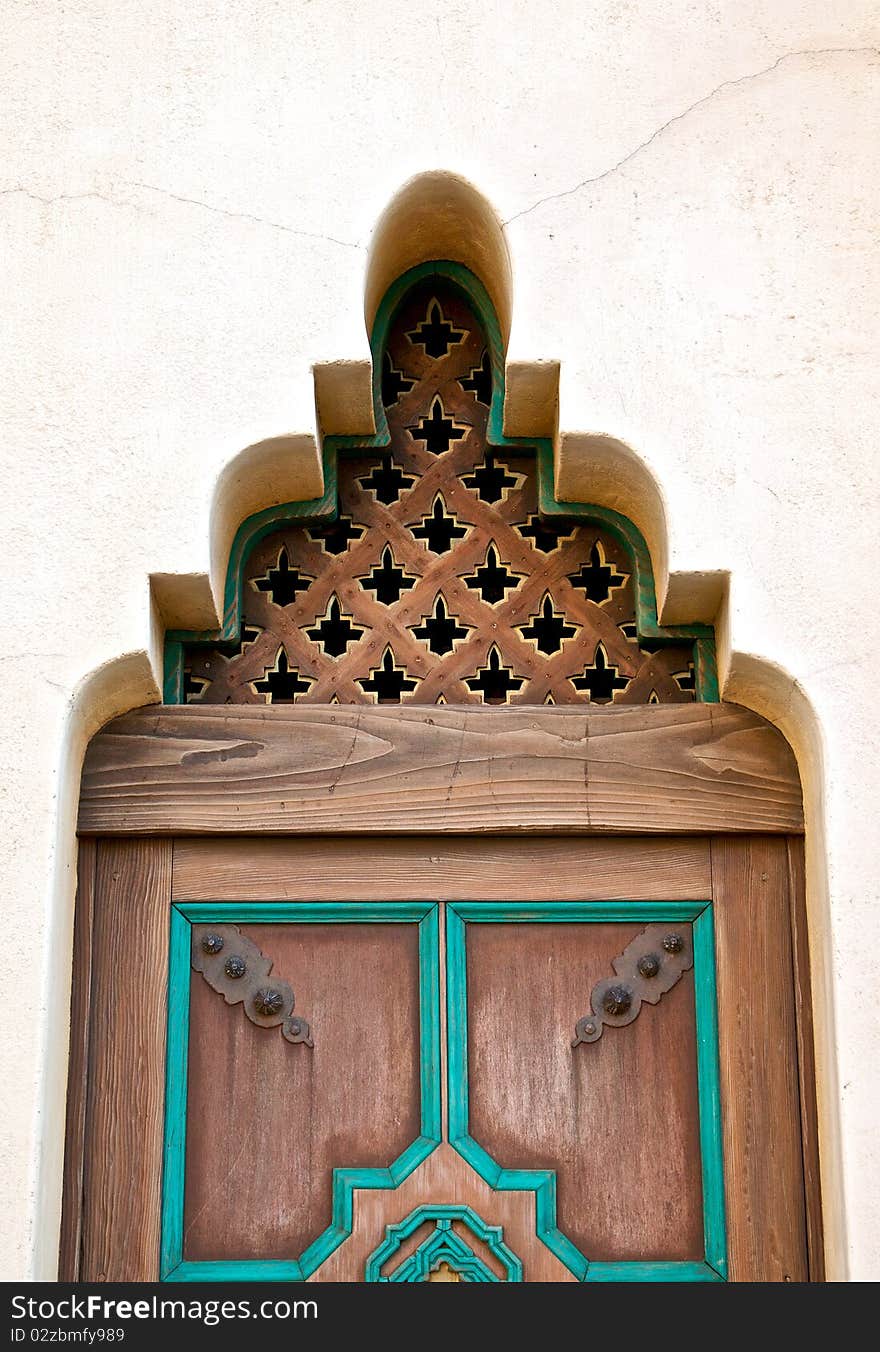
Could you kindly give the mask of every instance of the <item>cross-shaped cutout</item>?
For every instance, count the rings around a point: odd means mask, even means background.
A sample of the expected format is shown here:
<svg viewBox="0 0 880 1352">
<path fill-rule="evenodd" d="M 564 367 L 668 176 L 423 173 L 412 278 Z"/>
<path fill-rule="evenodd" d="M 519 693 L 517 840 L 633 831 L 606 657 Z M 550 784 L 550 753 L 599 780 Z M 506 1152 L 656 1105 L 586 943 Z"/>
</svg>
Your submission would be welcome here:
<svg viewBox="0 0 880 1352">
<path fill-rule="evenodd" d="M 441 399 L 438 394 L 432 402 L 430 414 L 425 416 L 415 425 L 407 429 L 414 441 L 424 441 L 426 449 L 432 454 L 439 455 L 446 452 L 452 443 L 462 440 L 471 429 L 469 425 L 456 423 L 453 418 L 446 415 Z"/>
<path fill-rule="evenodd" d="M 483 463 L 469 475 L 464 476 L 462 480 L 466 487 L 476 491 L 480 500 L 491 503 L 495 503 L 506 498 L 508 493 L 520 486 L 524 476 L 510 472 L 507 465 L 496 461 L 495 457 L 491 451 L 487 451 Z"/>
<path fill-rule="evenodd" d="M 263 694 L 266 703 L 293 703 L 297 694 L 306 692 L 312 684 L 311 679 L 301 677 L 298 671 L 290 666 L 286 651 L 283 646 L 278 649 L 274 666 L 264 670 L 264 679 L 250 683 L 255 693 Z"/>
<path fill-rule="evenodd" d="M 321 543 L 322 547 L 326 552 L 336 555 L 343 553 L 348 547 L 350 542 L 358 540 L 364 535 L 364 527 L 354 524 L 351 517 L 339 516 L 335 522 L 325 527 L 315 527 L 309 528 L 310 539 Z"/>
<path fill-rule="evenodd" d="M 672 673 L 674 679 L 682 692 L 695 692 L 696 688 L 694 663 L 690 662 L 686 670 Z"/>
<path fill-rule="evenodd" d="M 463 579 L 470 589 L 479 591 L 483 602 L 494 604 L 505 599 L 507 591 L 515 589 L 523 575 L 515 574 L 499 561 L 496 547 L 493 541 L 488 547 L 485 562 L 470 575 Z"/>
<path fill-rule="evenodd" d="M 613 563 L 606 562 L 602 542 L 597 540 L 593 545 L 590 552 L 589 563 L 583 565 L 577 573 L 568 576 L 573 586 L 583 589 L 590 600 L 600 605 L 610 598 L 612 592 L 625 584 L 629 575 L 618 572 Z"/>
<path fill-rule="evenodd" d="M 424 623 L 411 629 L 414 635 L 427 643 L 431 652 L 441 655 L 452 651 L 457 640 L 465 638 L 472 627 L 460 624 L 454 616 L 450 616 L 442 593 L 438 593 L 435 601 L 433 614 L 425 619 Z"/>
<path fill-rule="evenodd" d="M 558 524 L 548 521 L 542 520 L 538 514 L 532 514 L 526 523 L 518 526 L 519 533 L 525 538 L 532 539 L 536 548 L 543 553 L 550 553 L 558 547 L 561 540 L 572 538 L 578 528 L 573 523 Z"/>
<path fill-rule="evenodd" d="M 407 376 L 394 365 L 390 353 L 386 351 L 384 355 L 382 366 L 381 391 L 383 406 L 388 407 L 397 402 L 401 393 L 407 393 L 413 388 L 415 381 Z"/>
<path fill-rule="evenodd" d="M 493 643 L 488 652 L 486 666 L 479 668 L 476 676 L 466 679 L 466 685 L 473 691 L 482 693 L 484 703 L 491 704 L 507 703 L 508 692 L 515 692 L 521 688 L 525 679 L 515 675 L 512 668 L 505 667 L 498 647 Z"/>
<path fill-rule="evenodd" d="M 435 298 L 429 302 L 426 318 L 413 330 L 407 332 L 407 336 L 412 343 L 422 345 L 429 356 L 436 359 L 446 355 L 450 347 L 459 343 L 467 336 L 467 330 L 456 329 L 453 324 L 444 317 L 441 305 Z"/>
<path fill-rule="evenodd" d="M 491 405 L 492 387 L 492 377 L 490 360 L 488 350 L 485 350 L 479 365 L 472 368 L 468 376 L 460 379 L 459 383 L 464 390 L 472 392 L 477 401 L 488 407 Z"/>
<path fill-rule="evenodd" d="M 530 624 L 517 627 L 526 639 L 534 642 L 539 651 L 547 655 L 553 654 L 561 649 L 563 641 L 577 633 L 577 627 L 565 622 L 564 616 L 556 613 L 551 595 L 548 591 L 544 596 L 539 614 L 531 617 Z"/>
<path fill-rule="evenodd" d="M 403 591 L 411 589 L 415 584 L 415 578 L 407 575 L 404 569 L 395 563 L 390 545 L 386 545 L 383 551 L 380 564 L 374 564 L 367 578 L 360 578 L 361 586 L 376 593 L 377 600 L 383 604 L 391 604 L 397 601 Z"/>
<path fill-rule="evenodd" d="M 410 692 L 416 688 L 417 681 L 406 676 L 404 668 L 397 667 L 392 649 L 389 645 L 385 650 L 380 666 L 371 670 L 370 677 L 358 682 L 366 692 L 375 693 L 378 704 L 400 702 L 400 694 Z"/>
<path fill-rule="evenodd" d="M 351 624 L 351 616 L 343 615 L 338 597 L 334 593 L 330 598 L 326 612 L 315 627 L 306 631 L 309 637 L 316 643 L 320 643 L 327 655 L 335 658 L 346 654 L 349 645 L 357 641 L 365 633 L 364 629 Z"/>
<path fill-rule="evenodd" d="M 411 528 L 414 537 L 424 539 L 429 549 L 433 552 L 439 554 L 447 552 L 450 548 L 453 540 L 463 538 L 467 533 L 466 527 L 459 525 L 454 515 L 448 513 L 442 494 L 438 493 L 435 497 L 431 513 L 422 518 L 421 525 Z"/>
<path fill-rule="evenodd" d="M 363 488 L 374 493 L 378 501 L 386 505 L 390 505 L 399 500 L 400 494 L 410 488 L 416 481 L 414 476 L 408 475 L 394 462 L 393 457 L 389 454 L 382 457 L 381 461 L 372 469 L 371 473 L 358 481 Z"/>
<path fill-rule="evenodd" d="M 299 593 L 307 590 L 314 578 L 301 572 L 291 565 L 287 547 L 282 545 L 275 566 L 269 568 L 264 575 L 253 579 L 253 585 L 256 589 L 269 595 L 272 602 L 277 605 L 284 606 L 294 601 Z"/>
<path fill-rule="evenodd" d="M 185 667 L 183 673 L 183 688 L 184 703 L 198 702 L 212 682 L 206 678 L 201 678 L 194 676 L 190 668 Z"/>
<path fill-rule="evenodd" d="M 618 668 L 609 663 L 606 651 L 600 641 L 596 648 L 593 665 L 585 667 L 582 676 L 572 678 L 572 683 L 576 689 L 588 692 L 592 703 L 607 703 L 613 701 L 616 691 L 625 689 L 629 684 L 629 678 L 620 676 Z"/>
</svg>

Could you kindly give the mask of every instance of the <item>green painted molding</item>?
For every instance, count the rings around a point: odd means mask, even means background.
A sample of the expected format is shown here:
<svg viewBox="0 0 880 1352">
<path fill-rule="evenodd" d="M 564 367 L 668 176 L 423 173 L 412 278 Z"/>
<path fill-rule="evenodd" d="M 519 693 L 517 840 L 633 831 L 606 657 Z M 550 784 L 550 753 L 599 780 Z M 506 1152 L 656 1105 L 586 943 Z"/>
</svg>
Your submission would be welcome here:
<svg viewBox="0 0 880 1352">
<path fill-rule="evenodd" d="M 240 905 L 233 903 L 178 903 L 171 907 L 170 934 L 165 1128 L 162 1207 L 160 1276 L 163 1281 L 305 1281 L 350 1234 L 353 1226 L 353 1195 L 356 1189 L 394 1189 L 433 1152 L 441 1138 L 439 936 L 439 909 L 434 903 L 361 904 L 257 902 Z M 188 1261 L 183 1256 L 183 1222 L 184 1218 L 191 925 L 214 920 L 235 923 L 418 923 L 419 936 L 421 1133 L 388 1168 L 337 1168 L 333 1171 L 331 1222 L 322 1234 L 294 1260 Z"/>
<path fill-rule="evenodd" d="M 447 1062 L 448 1130 L 451 1145 L 494 1190 L 532 1191 L 535 1196 L 537 1236 L 581 1282 L 649 1281 L 720 1281 L 726 1278 L 726 1241 L 721 1140 L 719 1072 L 717 1045 L 716 980 L 711 902 L 638 901 L 547 903 L 449 903 L 446 908 L 447 984 Z M 523 923 L 623 921 L 648 923 L 663 920 L 688 920 L 693 923 L 695 999 L 698 1057 L 697 1064 L 705 1254 L 703 1262 L 593 1262 L 557 1227 L 556 1176 L 553 1170 L 506 1169 L 496 1161 L 469 1133 L 466 924 L 471 923 Z"/>
<path fill-rule="evenodd" d="M 485 331 L 492 373 L 492 396 L 487 435 L 491 447 L 535 451 L 539 509 L 542 513 L 598 523 L 613 533 L 628 552 L 633 562 L 638 638 L 669 643 L 694 640 L 696 699 L 706 703 L 720 700 L 713 626 L 705 625 L 659 626 L 652 564 L 646 541 L 635 525 L 621 514 L 595 504 L 558 501 L 555 497 L 552 439 L 509 437 L 503 431 L 505 376 L 503 339 L 491 299 L 479 279 L 463 265 L 445 259 L 422 264 L 401 275 L 388 289 L 378 309 L 370 338 L 373 364 L 373 397 L 376 432 L 371 436 L 326 436 L 322 448 L 325 490 L 322 497 L 278 505 L 249 516 L 238 528 L 231 548 L 226 575 L 221 628 L 210 631 L 168 630 L 165 637 L 163 701 L 168 704 L 182 704 L 184 645 L 197 643 L 211 646 L 236 645 L 240 634 L 243 572 L 250 551 L 270 532 L 291 522 L 310 523 L 334 520 L 338 511 L 338 460 L 341 455 L 388 447 L 390 437 L 381 394 L 381 360 L 392 321 L 407 292 L 417 283 L 436 276 L 457 288 L 474 309 Z"/>
<path fill-rule="evenodd" d="M 459 1220 L 479 1239 L 483 1241 L 505 1270 L 507 1282 L 522 1282 L 522 1263 L 504 1242 L 501 1226 L 489 1226 L 472 1208 L 464 1205 L 421 1205 L 399 1223 L 386 1226 L 386 1238 L 368 1257 L 365 1269 L 365 1282 L 418 1282 L 426 1280 L 427 1275 L 439 1262 L 444 1261 L 471 1281 L 496 1282 L 502 1279 L 489 1269 L 451 1227 L 453 1220 Z M 436 1221 L 435 1230 L 387 1277 L 381 1276 L 381 1269 L 394 1255 L 405 1241 L 426 1221 Z"/>
</svg>

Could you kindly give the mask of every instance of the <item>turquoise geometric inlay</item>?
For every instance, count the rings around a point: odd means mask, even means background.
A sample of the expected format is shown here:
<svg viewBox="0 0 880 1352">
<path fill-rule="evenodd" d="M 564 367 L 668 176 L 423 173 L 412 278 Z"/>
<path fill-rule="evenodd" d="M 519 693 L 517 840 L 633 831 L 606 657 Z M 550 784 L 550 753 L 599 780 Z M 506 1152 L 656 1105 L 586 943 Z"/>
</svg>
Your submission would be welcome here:
<svg viewBox="0 0 880 1352">
<path fill-rule="evenodd" d="M 368 1282 L 423 1282 L 444 1262 L 467 1282 L 522 1282 L 522 1263 L 503 1241 L 501 1227 L 488 1225 L 470 1207 L 453 1205 L 433 1206 L 425 1205 L 416 1209 L 398 1224 L 386 1227 L 386 1239 L 367 1259 L 364 1278 Z M 470 1230 L 475 1237 L 483 1242 L 504 1269 L 505 1277 L 500 1277 L 487 1266 L 452 1227 L 454 1221 L 458 1221 Z M 388 1275 L 381 1275 L 381 1270 L 397 1252 L 403 1243 L 424 1224 L 433 1220 L 435 1227 L 416 1249 Z"/>
</svg>

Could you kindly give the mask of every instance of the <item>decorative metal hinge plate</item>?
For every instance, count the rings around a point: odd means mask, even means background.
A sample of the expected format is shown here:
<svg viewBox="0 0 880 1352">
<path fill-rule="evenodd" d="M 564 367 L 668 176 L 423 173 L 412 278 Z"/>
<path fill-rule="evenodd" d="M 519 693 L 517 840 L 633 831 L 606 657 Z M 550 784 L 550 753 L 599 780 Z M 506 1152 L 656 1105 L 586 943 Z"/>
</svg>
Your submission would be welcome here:
<svg viewBox="0 0 880 1352">
<path fill-rule="evenodd" d="M 228 924 L 193 925 L 191 966 L 201 973 L 212 988 L 223 996 L 228 1005 L 243 1003 L 245 1014 L 256 1025 L 267 1028 L 281 1026 L 283 1036 L 288 1042 L 314 1047 L 308 1021 L 293 1013 L 295 1001 L 293 989 L 288 982 L 275 978 L 270 979 L 273 963 L 236 925 Z"/>
<path fill-rule="evenodd" d="M 679 981 L 683 974 L 693 966 L 693 948 L 689 929 L 672 926 L 667 923 L 655 923 L 647 926 L 612 963 L 616 977 L 602 979 L 594 985 L 590 998 L 591 1012 L 578 1020 L 572 1046 L 595 1042 L 601 1037 L 604 1026 L 622 1027 L 636 1020 L 644 1001 L 654 1004 Z"/>
</svg>

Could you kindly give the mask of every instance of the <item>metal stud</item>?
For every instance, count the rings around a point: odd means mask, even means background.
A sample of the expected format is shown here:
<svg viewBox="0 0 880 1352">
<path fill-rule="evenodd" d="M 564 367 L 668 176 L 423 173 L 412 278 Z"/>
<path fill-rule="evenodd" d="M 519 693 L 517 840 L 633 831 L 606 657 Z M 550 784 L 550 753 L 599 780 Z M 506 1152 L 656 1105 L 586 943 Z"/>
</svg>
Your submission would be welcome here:
<svg viewBox="0 0 880 1352">
<path fill-rule="evenodd" d="M 231 979 L 240 979 L 246 974 L 247 968 L 245 961 L 239 956 L 230 956 L 226 961 L 224 965 L 224 969 L 227 976 Z"/>
<path fill-rule="evenodd" d="M 662 946 L 665 951 L 670 954 L 678 954 L 682 952 L 684 947 L 684 942 L 682 936 L 677 933 L 670 933 L 663 938 L 662 942 Z"/>
<path fill-rule="evenodd" d="M 613 1017 L 625 1015 L 630 1009 L 632 1004 L 632 992 L 625 985 L 615 985 L 608 988 L 603 998 L 602 1004 L 605 1013 Z"/>
<path fill-rule="evenodd" d="M 655 977 L 658 973 L 660 969 L 660 960 L 657 955 L 653 953 L 642 955 L 638 960 L 637 965 L 637 970 L 642 977 L 647 979 Z"/>
<path fill-rule="evenodd" d="M 216 933 L 209 933 L 204 936 L 201 941 L 201 946 L 204 953 L 210 956 L 214 956 L 220 953 L 224 946 L 224 940 L 222 936 Z"/>
<path fill-rule="evenodd" d="M 269 988 L 261 988 L 256 993 L 253 1000 L 253 1006 L 257 1013 L 263 1016 L 268 1017 L 275 1015 L 283 1008 L 284 998 L 280 991 Z"/>
</svg>

